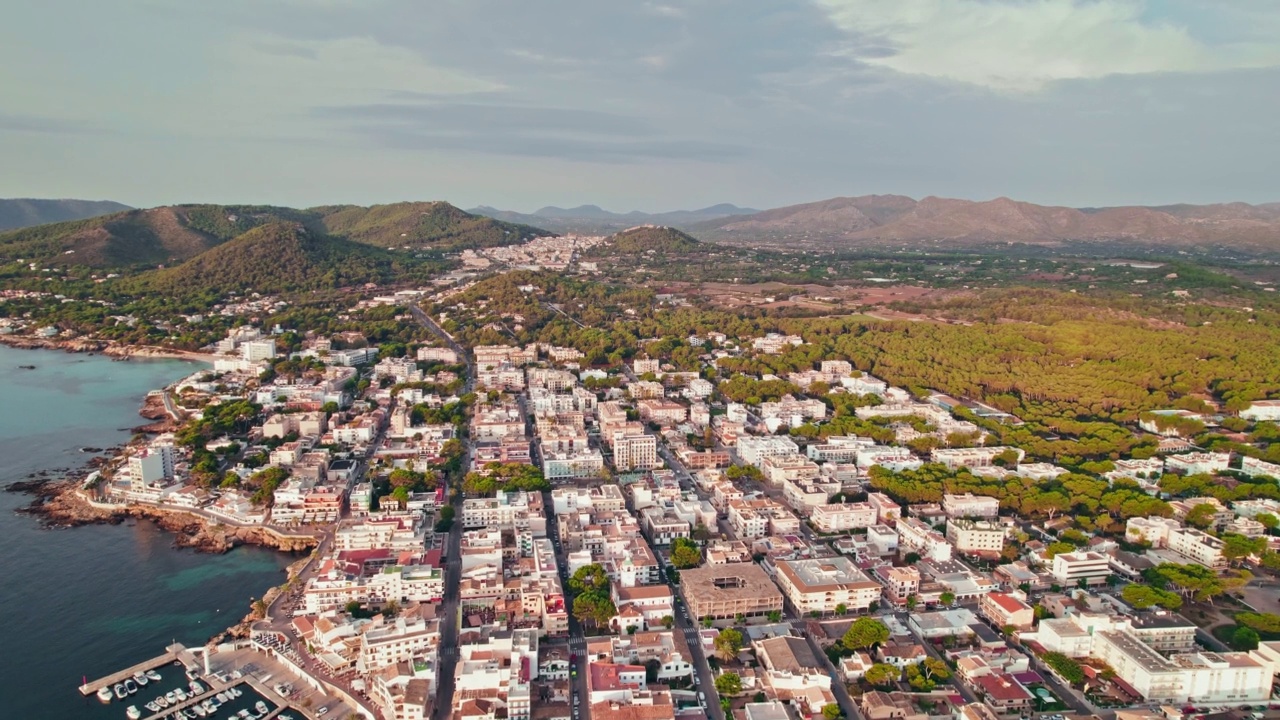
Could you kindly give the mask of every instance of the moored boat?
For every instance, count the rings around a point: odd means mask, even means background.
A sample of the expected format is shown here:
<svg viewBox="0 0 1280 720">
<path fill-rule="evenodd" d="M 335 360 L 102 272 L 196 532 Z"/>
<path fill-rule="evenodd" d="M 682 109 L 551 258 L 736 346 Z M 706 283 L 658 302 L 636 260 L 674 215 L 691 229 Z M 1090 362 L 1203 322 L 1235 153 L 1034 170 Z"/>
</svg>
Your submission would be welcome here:
<svg viewBox="0 0 1280 720">
<path fill-rule="evenodd" d="M 158 706 L 162 708 L 167 708 L 172 704 L 167 700 L 165 696 L 158 696 L 155 701 Z"/>
<path fill-rule="evenodd" d="M 153 701 L 145 703 L 144 707 L 152 714 L 158 713 L 161 709 L 159 705 Z"/>
<path fill-rule="evenodd" d="M 178 702 L 176 694 L 174 691 L 170 691 L 163 697 L 171 704 L 175 704 Z"/>
<path fill-rule="evenodd" d="M 146 670 L 146 675 L 151 681 L 158 682 L 163 678 L 158 671 L 154 669 Z"/>
<path fill-rule="evenodd" d="M 179 687 L 174 690 L 175 695 L 180 702 L 185 701 L 188 697 L 188 693 L 183 688 Z"/>
<path fill-rule="evenodd" d="M 204 689 L 202 685 L 196 680 L 190 681 L 188 686 L 192 695 L 198 695 L 203 693 Z"/>
<path fill-rule="evenodd" d="M 105 703 L 110 703 L 112 696 L 112 689 L 108 686 L 103 686 L 97 691 L 96 695 L 99 700 Z"/>
<path fill-rule="evenodd" d="M 126 709 L 126 713 L 127 717 L 131 720 L 139 720 L 141 717 L 141 711 L 135 705 L 131 705 Z"/>
<path fill-rule="evenodd" d="M 126 697 L 128 693 L 125 687 L 122 683 L 115 684 L 113 689 L 115 697 L 122 700 Z"/>
<path fill-rule="evenodd" d="M 137 686 L 132 679 L 126 679 L 124 682 L 124 687 L 127 694 L 131 695 L 137 692 Z"/>
<path fill-rule="evenodd" d="M 254 708 L 257 713 L 264 715 L 268 713 L 269 709 L 267 705 L 264 701 L 259 700 L 255 704 Z"/>
<path fill-rule="evenodd" d="M 220 703 L 225 703 L 229 699 L 227 691 L 218 692 L 215 696 L 215 699 Z"/>
<path fill-rule="evenodd" d="M 208 713 L 205 707 L 201 704 L 197 704 L 191 708 L 198 717 L 206 717 Z"/>
<path fill-rule="evenodd" d="M 140 687 L 147 685 L 149 681 L 148 677 L 142 672 L 136 672 L 132 677 L 133 681 Z"/>
</svg>

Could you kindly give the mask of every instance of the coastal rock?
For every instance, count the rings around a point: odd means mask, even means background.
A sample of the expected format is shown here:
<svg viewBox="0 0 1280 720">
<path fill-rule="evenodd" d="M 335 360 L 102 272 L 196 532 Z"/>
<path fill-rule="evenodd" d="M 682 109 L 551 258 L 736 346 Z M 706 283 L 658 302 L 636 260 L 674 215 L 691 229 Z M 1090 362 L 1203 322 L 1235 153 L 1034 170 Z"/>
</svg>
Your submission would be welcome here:
<svg viewBox="0 0 1280 720">
<path fill-rule="evenodd" d="M 88 502 L 74 481 L 14 483 L 23 486 L 14 490 L 34 493 L 36 497 L 32 504 L 19 511 L 39 516 L 49 527 L 73 527 L 91 524 L 118 524 L 128 518 L 148 519 L 173 535 L 175 547 L 189 547 L 201 552 L 220 554 L 240 545 L 255 545 L 292 553 L 307 551 L 317 545 L 317 538 L 307 535 L 283 535 L 270 528 L 258 527 L 241 527 L 217 523 L 201 515 L 183 510 L 144 505 L 132 505 L 116 508 L 101 507 Z"/>
</svg>

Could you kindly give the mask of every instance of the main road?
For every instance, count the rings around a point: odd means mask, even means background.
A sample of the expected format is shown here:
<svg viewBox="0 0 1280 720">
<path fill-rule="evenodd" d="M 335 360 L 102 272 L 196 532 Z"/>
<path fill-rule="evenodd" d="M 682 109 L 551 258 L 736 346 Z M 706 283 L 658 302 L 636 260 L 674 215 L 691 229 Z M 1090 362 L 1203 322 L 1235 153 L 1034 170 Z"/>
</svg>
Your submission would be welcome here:
<svg viewBox="0 0 1280 720">
<path fill-rule="evenodd" d="M 464 437 L 464 452 L 458 477 L 446 481 L 446 497 L 454 512 L 454 519 L 442 547 L 444 559 L 444 589 L 441 602 L 437 609 L 441 624 L 440 631 L 441 637 L 437 671 L 438 682 L 432 715 L 433 720 L 443 720 L 451 715 L 455 685 L 455 673 L 458 660 L 458 636 L 461 620 L 459 602 L 459 594 L 461 567 L 460 548 L 462 529 L 462 511 L 463 495 L 460 478 L 470 467 L 473 449 L 470 437 Z M 416 321 L 452 349 L 466 368 L 464 394 L 473 391 L 475 382 L 474 366 L 469 354 L 458 342 L 416 304 L 409 307 Z M 448 487 L 451 481 L 455 487 Z"/>
</svg>

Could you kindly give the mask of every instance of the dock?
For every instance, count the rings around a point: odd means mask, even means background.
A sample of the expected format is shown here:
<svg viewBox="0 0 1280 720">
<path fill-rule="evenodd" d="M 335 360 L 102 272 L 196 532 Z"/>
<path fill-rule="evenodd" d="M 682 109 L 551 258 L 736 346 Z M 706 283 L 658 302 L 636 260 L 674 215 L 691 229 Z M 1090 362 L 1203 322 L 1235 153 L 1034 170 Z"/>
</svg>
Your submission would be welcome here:
<svg viewBox="0 0 1280 720">
<path fill-rule="evenodd" d="M 172 648 L 172 647 L 164 654 L 107 676 L 87 683 L 78 687 L 83 696 L 92 696 L 103 687 L 112 687 L 116 684 L 132 678 L 136 673 L 154 669 L 166 664 L 172 663 L 177 657 L 177 651 Z"/>
</svg>

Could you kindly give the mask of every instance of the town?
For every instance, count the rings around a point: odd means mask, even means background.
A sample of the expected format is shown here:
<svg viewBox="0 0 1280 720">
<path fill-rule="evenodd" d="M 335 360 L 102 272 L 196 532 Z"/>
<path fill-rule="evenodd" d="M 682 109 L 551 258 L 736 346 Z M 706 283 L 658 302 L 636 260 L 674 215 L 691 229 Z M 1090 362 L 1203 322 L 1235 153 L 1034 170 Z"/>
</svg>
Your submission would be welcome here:
<svg viewBox="0 0 1280 720">
<path fill-rule="evenodd" d="M 85 482 L 94 504 L 147 505 L 195 514 L 209 523 L 312 538 L 316 548 L 280 591 L 262 601 L 247 641 L 254 652 L 311 682 L 325 701 L 304 711 L 412 720 L 673 720 L 678 717 L 894 720 L 1099 717 L 1108 720 L 1170 720 L 1268 708 L 1280 659 L 1280 617 L 1272 613 L 1280 505 L 1273 491 L 1220 501 L 1212 487 L 1274 486 L 1280 466 L 1252 457 L 1201 451 L 1185 439 L 1187 427 L 1221 423 L 1264 430 L 1280 418 L 1280 401 L 1255 401 L 1235 416 L 1175 409 L 1143 415 L 1140 430 L 1158 439 L 1155 456 L 1110 461 L 1093 476 L 1025 458 L 1021 448 L 987 444 L 989 422 L 1016 425 L 1022 420 L 987 404 L 895 387 L 834 358 L 786 375 L 721 379 L 711 370 L 726 360 L 775 355 L 806 344 L 797 334 L 736 337 L 716 332 L 667 340 L 696 355 L 703 371 L 680 370 L 658 357 L 637 356 L 613 367 L 588 367 L 578 349 L 543 343 L 465 347 L 415 305 L 398 318 L 429 330 L 435 341 L 391 353 L 315 335 L 289 356 L 280 355 L 275 331 L 242 325 L 217 344 L 214 365 L 175 384 L 163 394 L 179 429 L 153 438 Z M 839 430 L 841 420 L 876 430 L 862 435 Z M 797 391 L 773 394 L 769 382 Z M 421 292 L 385 301 L 417 301 Z"/>
</svg>

